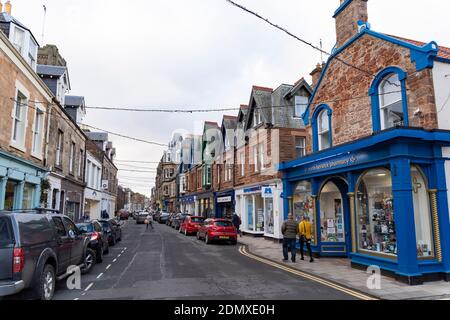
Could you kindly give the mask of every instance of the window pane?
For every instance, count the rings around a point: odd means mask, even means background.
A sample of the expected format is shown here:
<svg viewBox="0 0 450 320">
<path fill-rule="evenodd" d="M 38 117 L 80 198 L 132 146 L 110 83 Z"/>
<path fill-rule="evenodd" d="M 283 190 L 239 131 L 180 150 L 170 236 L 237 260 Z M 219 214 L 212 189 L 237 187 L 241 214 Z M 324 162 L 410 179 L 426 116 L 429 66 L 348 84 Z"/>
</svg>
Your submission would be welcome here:
<svg viewBox="0 0 450 320">
<path fill-rule="evenodd" d="M 28 184 L 27 183 L 24 185 L 23 196 L 22 205 L 22 209 L 33 209 L 33 201 L 34 189 L 34 185 Z"/>
<path fill-rule="evenodd" d="M 414 211 L 415 224 L 417 247 L 417 255 L 419 258 L 424 257 L 429 257 L 434 255 L 434 245 L 432 233 L 430 202 L 425 179 L 417 167 L 412 167 L 411 171 L 413 191 Z"/>
<path fill-rule="evenodd" d="M 340 191 L 333 182 L 328 182 L 322 189 L 320 197 L 320 210 L 321 232 L 321 241 L 326 242 L 345 242 L 344 218 L 343 213 L 343 203 Z"/>
<path fill-rule="evenodd" d="M 357 188 L 357 217 L 358 245 L 359 249 L 383 254 L 393 255 L 397 255 L 396 231 L 394 217 L 391 172 L 385 169 L 374 169 L 365 174 L 361 180 Z"/>
<path fill-rule="evenodd" d="M 384 106 L 389 105 L 402 99 L 401 90 L 401 85 L 398 76 L 398 74 L 392 74 L 381 83 L 380 90 L 380 95 L 381 105 Z"/>
<path fill-rule="evenodd" d="M 321 112 L 319 116 L 319 132 L 322 132 L 329 131 L 329 118 L 328 114 L 326 110 L 325 110 Z"/>
<path fill-rule="evenodd" d="M 320 134 L 319 138 L 320 140 L 320 150 L 324 150 L 325 149 L 330 148 L 331 144 L 330 145 L 329 133 L 327 132 Z"/>
<path fill-rule="evenodd" d="M 314 233 L 315 228 L 314 215 L 314 200 L 312 196 L 312 190 L 311 183 L 307 181 L 303 181 L 298 184 L 295 190 L 293 198 L 293 209 L 294 219 L 298 222 L 302 221 L 303 216 L 308 216 L 312 225 L 313 233 L 312 238 L 313 236 L 312 242 L 315 243 L 316 239 L 314 238 L 315 232 Z"/>
<path fill-rule="evenodd" d="M 308 98 L 303 96 L 295 96 L 295 116 L 297 117 L 301 117 L 304 113 L 306 110 L 306 109 L 308 102 Z"/>
<path fill-rule="evenodd" d="M 5 194 L 5 200 L 4 209 L 9 211 L 13 210 L 14 206 L 15 193 L 16 189 L 17 183 L 14 182 L 10 180 L 7 181 L 7 182 Z"/>
</svg>

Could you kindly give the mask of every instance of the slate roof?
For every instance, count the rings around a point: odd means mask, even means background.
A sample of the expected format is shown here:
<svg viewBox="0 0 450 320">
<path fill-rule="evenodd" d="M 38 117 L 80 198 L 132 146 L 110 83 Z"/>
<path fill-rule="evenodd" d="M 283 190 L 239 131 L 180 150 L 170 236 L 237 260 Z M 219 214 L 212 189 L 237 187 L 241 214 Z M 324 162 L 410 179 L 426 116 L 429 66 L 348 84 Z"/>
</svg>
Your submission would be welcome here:
<svg viewBox="0 0 450 320">
<path fill-rule="evenodd" d="M 82 96 L 76 96 L 66 95 L 65 98 L 65 105 L 68 106 L 74 106 L 76 107 L 81 106 L 85 106 L 85 98 Z"/>
<path fill-rule="evenodd" d="M 1 12 L 0 15 L 0 24 L 6 24 L 13 23 L 29 32 L 33 38 L 35 42 L 39 45 L 38 41 L 36 39 L 30 29 L 23 24 L 15 18 L 5 12 Z"/>
<path fill-rule="evenodd" d="M 273 89 L 264 87 L 257 86 L 253 86 L 249 105 L 251 106 L 250 110 L 251 111 L 247 113 L 245 123 L 245 127 L 248 129 L 251 118 L 253 114 L 254 107 L 257 107 L 261 113 L 263 123 L 272 123 L 272 113 L 271 109 L 272 105 L 272 97 Z"/>
<path fill-rule="evenodd" d="M 108 141 L 108 133 L 98 132 L 85 132 L 87 137 L 91 140 L 94 141 Z"/>
<path fill-rule="evenodd" d="M 59 66 L 39 65 L 37 65 L 37 69 L 36 73 L 40 75 L 48 76 L 61 77 L 67 71 L 67 67 Z"/>
</svg>

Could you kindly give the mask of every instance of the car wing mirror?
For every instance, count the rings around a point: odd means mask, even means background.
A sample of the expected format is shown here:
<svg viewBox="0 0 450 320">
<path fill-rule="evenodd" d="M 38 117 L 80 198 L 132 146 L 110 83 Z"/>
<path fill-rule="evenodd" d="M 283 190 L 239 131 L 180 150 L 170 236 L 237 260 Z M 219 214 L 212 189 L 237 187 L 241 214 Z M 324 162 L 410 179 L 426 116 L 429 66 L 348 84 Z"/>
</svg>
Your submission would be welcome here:
<svg viewBox="0 0 450 320">
<path fill-rule="evenodd" d="M 73 239 L 73 237 L 74 239 L 76 235 L 74 231 L 73 230 L 69 230 L 68 235 L 69 233 L 69 237 Z"/>
</svg>

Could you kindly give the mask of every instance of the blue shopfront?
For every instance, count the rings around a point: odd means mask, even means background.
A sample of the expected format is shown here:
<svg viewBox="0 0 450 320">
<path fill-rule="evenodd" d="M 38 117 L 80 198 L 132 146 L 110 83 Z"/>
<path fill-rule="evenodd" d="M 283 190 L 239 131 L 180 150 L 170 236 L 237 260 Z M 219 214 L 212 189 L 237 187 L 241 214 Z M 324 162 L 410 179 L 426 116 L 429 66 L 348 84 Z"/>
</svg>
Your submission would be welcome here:
<svg viewBox="0 0 450 320">
<path fill-rule="evenodd" d="M 279 168 L 283 173 L 283 180 L 285 196 L 285 216 L 292 211 L 298 220 L 306 214 L 313 224 L 313 251 L 321 256 L 342 256 L 350 258 L 352 265 L 360 267 L 375 265 L 413 283 L 432 276 L 450 280 L 450 229 L 445 168 L 445 162 L 449 160 L 442 156 L 442 148 L 450 146 L 450 131 L 429 131 L 407 128 L 397 128 L 372 135 L 371 137 L 312 154 L 288 163 L 281 164 Z"/>
<path fill-rule="evenodd" d="M 181 209 L 180 207 L 181 212 L 191 215 L 194 215 L 195 213 L 195 203 L 196 197 L 192 195 L 188 196 L 183 196 L 179 198 L 179 201 L 181 205 Z"/>
<path fill-rule="evenodd" d="M 0 151 L 0 210 L 12 210 L 33 209 L 40 206 L 41 190 L 41 183 L 48 173 L 45 169 L 30 162 L 19 158 L 5 151 Z"/>
<path fill-rule="evenodd" d="M 234 213 L 235 209 L 235 194 L 233 189 L 217 192 L 216 191 L 215 196 L 216 219 L 217 218 L 224 218 L 231 219 Z"/>
</svg>

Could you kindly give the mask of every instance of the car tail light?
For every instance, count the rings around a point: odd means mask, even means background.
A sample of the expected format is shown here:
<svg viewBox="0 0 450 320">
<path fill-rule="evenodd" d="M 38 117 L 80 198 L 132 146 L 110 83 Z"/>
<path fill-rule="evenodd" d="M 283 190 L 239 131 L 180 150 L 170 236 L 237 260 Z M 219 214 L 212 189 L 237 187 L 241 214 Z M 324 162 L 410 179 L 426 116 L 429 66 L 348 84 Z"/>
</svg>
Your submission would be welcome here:
<svg viewBox="0 0 450 320">
<path fill-rule="evenodd" d="M 94 240 L 98 240 L 100 236 L 100 233 L 96 232 L 94 232 L 91 236 L 91 241 Z"/>
<path fill-rule="evenodd" d="M 14 248 L 13 253 L 13 273 L 19 273 L 23 271 L 25 263 L 25 258 L 24 249 L 22 248 Z"/>
</svg>

